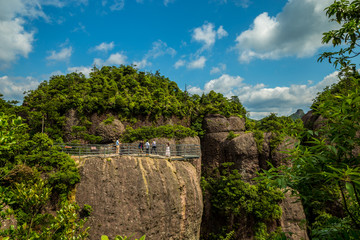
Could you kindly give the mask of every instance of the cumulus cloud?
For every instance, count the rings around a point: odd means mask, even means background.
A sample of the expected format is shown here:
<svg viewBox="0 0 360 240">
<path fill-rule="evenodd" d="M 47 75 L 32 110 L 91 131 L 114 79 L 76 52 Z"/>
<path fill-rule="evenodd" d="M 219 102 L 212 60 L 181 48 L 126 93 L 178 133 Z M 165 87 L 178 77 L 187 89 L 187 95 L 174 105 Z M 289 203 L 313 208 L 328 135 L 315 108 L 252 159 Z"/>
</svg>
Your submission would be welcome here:
<svg viewBox="0 0 360 240">
<path fill-rule="evenodd" d="M 338 72 L 334 72 L 325 77 L 325 78 L 316 84 L 301 85 L 295 84 L 288 86 L 281 86 L 270 88 L 265 86 L 264 84 L 250 85 L 243 82 L 244 79 L 239 76 L 232 76 L 225 74 L 216 79 L 211 80 L 205 84 L 203 89 L 196 87 L 189 87 L 189 93 L 198 94 L 203 92 L 207 93 L 213 90 L 221 93 L 225 96 L 229 98 L 232 96 L 238 96 L 241 102 L 250 113 L 251 117 L 258 119 L 264 117 L 272 112 L 278 113 L 280 115 L 290 115 L 300 108 L 306 110 L 311 106 L 313 100 L 318 92 L 321 92 L 325 87 L 330 85 L 339 81 Z"/>
<path fill-rule="evenodd" d="M 226 65 L 222 63 L 219 63 L 218 66 L 214 67 L 213 66 L 210 72 L 210 74 L 215 74 L 220 73 L 226 70 Z"/>
<path fill-rule="evenodd" d="M 68 61 L 70 58 L 72 54 L 72 48 L 71 46 L 69 47 L 65 47 L 61 49 L 61 50 L 57 52 L 53 50 L 51 52 L 50 50 L 50 55 L 46 57 L 47 60 L 60 61 Z"/>
<path fill-rule="evenodd" d="M 92 72 L 92 67 L 78 66 L 76 67 L 71 67 L 67 68 L 67 71 L 70 72 L 76 72 L 80 73 L 80 72 L 84 74 L 87 78 L 90 76 L 90 74 L 89 76 L 90 72 Z"/>
<path fill-rule="evenodd" d="M 200 56 L 199 58 L 195 60 L 188 63 L 187 66 L 188 69 L 200 69 L 204 68 L 205 64 L 207 59 L 204 56 Z"/>
<path fill-rule="evenodd" d="M 14 61 L 15 61 L 18 56 L 27 57 L 30 52 L 32 51 L 34 39 L 34 31 L 27 31 L 24 27 L 26 23 L 26 19 L 44 18 L 46 21 L 48 18 L 42 10 L 39 2 L 35 0 L 13 0 L 11 1 L 0 1 L 0 65 L 2 68 L 7 67 Z"/>
<path fill-rule="evenodd" d="M 166 55 L 175 56 L 176 54 L 176 50 L 170 47 L 164 42 L 160 40 L 159 40 L 152 43 L 152 47 L 145 55 L 142 60 L 133 62 L 134 65 L 137 65 L 138 68 L 143 68 L 147 66 L 151 66 L 153 64 L 148 60 L 151 59 L 155 59 L 162 56 Z"/>
<path fill-rule="evenodd" d="M 109 43 L 104 42 L 94 47 L 93 50 L 100 51 L 105 51 L 103 52 L 111 51 L 114 47 L 114 42 L 111 42 Z"/>
<path fill-rule="evenodd" d="M 103 61 L 102 59 L 96 58 L 94 60 L 94 64 L 99 65 L 101 66 L 102 64 L 103 66 L 110 65 L 121 65 L 126 64 L 127 60 L 127 56 L 122 53 L 118 53 L 120 52 L 113 54 L 111 54 L 107 60 Z"/>
<path fill-rule="evenodd" d="M 219 26 L 218 30 L 213 29 L 215 28 L 214 24 L 210 23 L 204 23 L 202 26 L 194 29 L 192 35 L 192 39 L 203 44 L 203 46 L 202 50 L 208 49 L 212 47 L 215 43 L 217 38 L 220 39 L 227 36 L 228 34 L 223 28 L 223 26 Z"/>
<path fill-rule="evenodd" d="M 148 62 L 147 59 L 143 59 L 140 61 L 134 61 L 133 64 L 136 68 L 140 68 L 138 69 L 144 68 L 148 66 L 151 66 L 152 65 L 151 62 Z"/>
<path fill-rule="evenodd" d="M 157 41 L 152 43 L 152 49 L 146 54 L 146 58 L 154 58 L 154 59 L 164 55 L 170 55 L 173 57 L 175 54 L 176 56 L 176 52 L 177 51 L 170 47 L 168 47 L 166 43 L 160 40 Z"/>
<path fill-rule="evenodd" d="M 185 65 L 186 63 L 186 61 L 181 59 L 179 59 L 174 65 L 175 69 L 177 69 Z"/>
<path fill-rule="evenodd" d="M 321 41 L 323 32 L 327 31 L 335 27 L 335 23 L 329 21 L 324 12 L 324 8 L 331 4 L 333 0 L 325 0 L 321 1 L 315 0 L 293 0 L 287 2 L 282 11 L 274 17 L 270 16 L 265 12 L 257 16 L 249 29 L 241 33 L 236 39 L 236 48 L 239 53 L 239 62 L 248 62 L 254 59 L 276 59 L 289 56 L 304 57 L 313 56 L 322 45 Z"/>
<path fill-rule="evenodd" d="M 0 93 L 4 94 L 4 99 L 9 100 L 16 100 L 21 102 L 23 99 L 24 94 L 23 94 L 25 91 L 32 90 L 36 89 L 40 82 L 37 80 L 31 77 L 10 77 L 5 75 L 5 76 L 0 77 Z"/>
</svg>

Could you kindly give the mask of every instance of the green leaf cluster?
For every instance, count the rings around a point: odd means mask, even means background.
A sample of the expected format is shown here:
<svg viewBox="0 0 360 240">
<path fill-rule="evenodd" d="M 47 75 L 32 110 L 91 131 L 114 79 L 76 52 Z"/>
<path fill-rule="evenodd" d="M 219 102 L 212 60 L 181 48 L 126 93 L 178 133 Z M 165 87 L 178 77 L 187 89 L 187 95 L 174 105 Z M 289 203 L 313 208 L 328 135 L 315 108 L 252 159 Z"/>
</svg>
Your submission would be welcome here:
<svg viewBox="0 0 360 240">
<path fill-rule="evenodd" d="M 31 137 L 27 133 L 27 126 L 23 123 L 21 118 L 0 113 L 0 134 L 2 143 L 0 147 L 0 216 L 1 220 L 8 219 L 11 215 L 17 222 L 17 226 L 0 229 L 0 238 L 5 239 L 83 239 L 87 238 L 87 230 L 83 228 L 84 220 L 79 219 L 78 215 L 79 211 L 78 206 L 67 201 L 75 185 L 80 179 L 80 175 L 74 161 L 67 155 L 52 147 L 53 144 L 46 134 L 38 133 Z M 45 208 L 49 206 L 50 202 L 54 203 L 58 202 L 59 211 L 53 215 L 45 213 Z"/>
<path fill-rule="evenodd" d="M 146 126 L 134 129 L 128 126 L 122 136 L 122 141 L 125 142 L 144 141 L 149 139 L 160 138 L 170 138 L 181 139 L 187 137 L 192 137 L 197 136 L 197 132 L 193 130 L 190 128 L 185 127 L 181 125 L 161 125 L 163 126 L 156 127 Z"/>
<path fill-rule="evenodd" d="M 260 234 L 261 230 L 268 234 L 266 223 L 276 219 L 280 219 L 282 212 L 279 204 L 284 197 L 283 193 L 279 190 L 271 186 L 265 181 L 260 182 L 256 185 L 252 185 L 243 181 L 241 176 L 238 170 L 232 168 L 233 163 L 224 163 L 216 172 L 214 176 L 204 177 L 202 179 L 202 186 L 205 193 L 209 194 L 211 203 L 214 211 L 223 216 L 227 216 L 227 219 L 238 219 L 233 222 L 225 223 L 227 227 L 227 231 L 231 231 L 236 221 L 240 222 L 246 220 L 257 224 L 254 229 L 255 235 L 258 233 L 258 239 L 265 239 L 264 234 Z"/>
<path fill-rule="evenodd" d="M 360 145 L 360 139 L 358 135 L 360 131 L 360 103 L 359 88 L 355 87 L 346 91 L 328 95 L 316 104 L 315 113 L 324 117 L 323 127 L 316 131 L 308 130 L 303 133 L 303 142 L 297 146 L 291 154 L 293 168 L 282 166 L 264 172 L 268 178 L 274 179 L 277 185 L 283 187 L 290 187 L 298 192 L 304 206 L 313 239 L 336 239 L 340 236 L 348 236 L 348 239 L 356 239 L 360 232 L 360 157 L 357 150 Z M 352 77 L 347 81 L 352 81 L 351 86 L 358 86 L 359 79 Z"/>
</svg>

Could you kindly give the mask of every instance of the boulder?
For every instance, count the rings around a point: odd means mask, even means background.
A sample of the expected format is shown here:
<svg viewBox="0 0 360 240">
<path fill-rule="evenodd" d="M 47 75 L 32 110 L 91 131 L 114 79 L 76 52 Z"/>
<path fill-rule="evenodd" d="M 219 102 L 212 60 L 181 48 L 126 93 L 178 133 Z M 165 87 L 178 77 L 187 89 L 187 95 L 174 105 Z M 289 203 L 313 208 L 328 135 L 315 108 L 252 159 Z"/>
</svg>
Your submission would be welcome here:
<svg viewBox="0 0 360 240">
<path fill-rule="evenodd" d="M 280 205 L 282 209 L 282 215 L 280 220 L 280 224 L 283 232 L 287 233 L 287 237 L 292 240 L 309 240 L 306 230 L 306 223 L 302 220 L 306 219 L 304 212 L 303 207 L 298 197 L 292 196 L 290 192 L 285 193 L 285 198 Z"/>
<path fill-rule="evenodd" d="M 214 115 L 209 115 L 204 118 L 204 121 L 203 126 L 207 134 L 208 133 L 216 133 L 234 131 L 234 132 L 243 131 L 245 130 L 245 119 L 240 117 L 232 116 L 228 118 L 223 116 L 219 114 L 212 114 Z"/>
<path fill-rule="evenodd" d="M 121 135 L 125 130 L 125 128 L 121 121 L 117 119 L 114 119 L 112 123 L 107 124 L 103 122 L 100 122 L 97 127 L 95 131 L 95 134 L 102 137 L 102 141 L 106 143 L 111 142 L 115 142 L 117 138 L 119 138 Z"/>
<path fill-rule="evenodd" d="M 238 169 L 242 176 L 245 181 L 249 181 L 256 176 L 256 172 L 260 170 L 259 161 L 259 152 L 255 141 L 252 133 L 242 133 L 237 137 L 228 142 L 224 147 L 225 154 L 225 158 L 227 162 L 234 162 L 236 169 Z"/>
<path fill-rule="evenodd" d="M 164 159 L 158 159 L 143 157 L 122 156 L 110 158 L 89 158 L 81 164 L 80 171 L 82 178 L 76 189 L 76 201 L 81 207 L 85 204 L 92 205 L 93 211 L 86 224 L 90 227 L 90 239 L 98 240 L 104 234 L 108 235 L 111 240 L 117 235 L 133 235 L 134 239 L 146 234 L 146 239 L 167 239 L 180 240 L 185 239 L 198 240 L 200 236 L 200 230 L 201 218 L 203 210 L 202 193 L 195 167 L 186 161 L 174 161 L 170 162 Z"/>
<path fill-rule="evenodd" d="M 311 130 L 317 130 L 321 128 L 326 125 L 325 119 L 320 115 L 314 113 L 313 110 L 312 110 L 308 112 L 301 118 L 304 124 L 304 127 Z"/>
</svg>

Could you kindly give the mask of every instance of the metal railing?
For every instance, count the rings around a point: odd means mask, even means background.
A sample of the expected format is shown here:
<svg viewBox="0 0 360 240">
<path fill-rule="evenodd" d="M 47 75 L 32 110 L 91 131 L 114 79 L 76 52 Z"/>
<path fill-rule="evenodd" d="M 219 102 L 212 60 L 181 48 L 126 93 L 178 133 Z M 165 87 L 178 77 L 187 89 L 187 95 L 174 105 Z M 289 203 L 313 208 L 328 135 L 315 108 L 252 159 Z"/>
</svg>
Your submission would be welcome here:
<svg viewBox="0 0 360 240">
<path fill-rule="evenodd" d="M 56 143 L 53 145 L 60 148 L 59 150 L 63 152 L 67 153 L 72 156 L 78 156 L 80 157 L 97 155 L 106 157 L 107 156 L 126 155 L 139 156 L 162 157 L 166 157 L 166 144 L 157 144 L 155 149 L 150 146 L 149 149 L 144 148 L 146 147 L 140 148 L 138 143 L 122 143 L 118 148 L 112 144 L 72 144 Z M 177 144 L 175 145 L 170 145 L 170 157 L 173 158 L 177 157 L 186 159 L 187 158 L 199 158 L 201 154 L 200 145 L 190 144 Z"/>
</svg>

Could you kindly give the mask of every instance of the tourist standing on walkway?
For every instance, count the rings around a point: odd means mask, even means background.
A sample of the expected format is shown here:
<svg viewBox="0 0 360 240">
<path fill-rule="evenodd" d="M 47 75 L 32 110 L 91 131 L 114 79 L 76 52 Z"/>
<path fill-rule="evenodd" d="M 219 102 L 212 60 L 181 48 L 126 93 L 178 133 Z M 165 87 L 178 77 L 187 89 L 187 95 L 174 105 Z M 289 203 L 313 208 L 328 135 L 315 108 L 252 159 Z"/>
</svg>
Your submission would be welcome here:
<svg viewBox="0 0 360 240">
<path fill-rule="evenodd" d="M 121 143 L 119 139 L 117 139 L 116 142 L 116 154 L 119 154 L 120 152 L 120 145 Z"/>
<path fill-rule="evenodd" d="M 145 146 L 146 150 L 146 154 L 149 154 L 149 151 L 150 145 L 148 141 L 146 141 Z"/>
<path fill-rule="evenodd" d="M 166 148 L 165 154 L 167 158 L 168 156 L 170 158 L 171 155 L 170 150 L 170 145 L 168 142 Z"/>
<path fill-rule="evenodd" d="M 152 143 L 152 148 L 151 153 L 153 153 L 153 150 L 156 155 L 157 153 L 156 146 L 156 142 L 154 139 Z"/>
<path fill-rule="evenodd" d="M 143 141 L 140 141 L 138 146 L 140 154 L 141 153 L 143 152 Z"/>
</svg>

